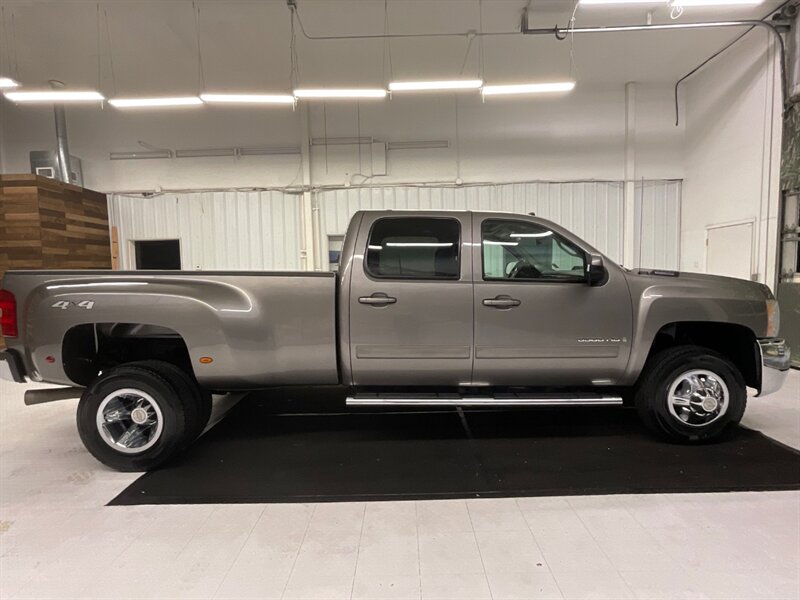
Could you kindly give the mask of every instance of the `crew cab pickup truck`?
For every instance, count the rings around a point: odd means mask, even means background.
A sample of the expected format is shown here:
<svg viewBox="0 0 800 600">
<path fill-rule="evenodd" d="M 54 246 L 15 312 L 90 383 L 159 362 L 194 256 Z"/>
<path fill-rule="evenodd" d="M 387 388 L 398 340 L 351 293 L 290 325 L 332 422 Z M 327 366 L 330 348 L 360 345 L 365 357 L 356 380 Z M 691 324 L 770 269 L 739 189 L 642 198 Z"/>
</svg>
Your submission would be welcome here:
<svg viewBox="0 0 800 600">
<path fill-rule="evenodd" d="M 211 393 L 295 385 L 345 385 L 349 405 L 490 405 L 494 406 L 635 404 L 647 427 L 669 440 L 695 442 L 713 439 L 742 419 L 749 386 L 761 397 L 779 389 L 789 368 L 789 350 L 778 336 L 779 308 L 770 290 L 760 283 L 714 276 L 653 270 L 625 270 L 560 225 L 529 215 L 462 211 L 363 211 L 355 214 L 347 231 L 338 274 L 317 272 L 220 272 L 10 271 L 1 282 L 2 331 L 7 344 L 0 365 L 13 380 L 56 383 L 68 388 L 26 392 L 28 403 L 80 395 L 77 420 L 84 446 L 100 461 L 119 470 L 151 470 L 197 437 L 209 419 Z"/>
</svg>

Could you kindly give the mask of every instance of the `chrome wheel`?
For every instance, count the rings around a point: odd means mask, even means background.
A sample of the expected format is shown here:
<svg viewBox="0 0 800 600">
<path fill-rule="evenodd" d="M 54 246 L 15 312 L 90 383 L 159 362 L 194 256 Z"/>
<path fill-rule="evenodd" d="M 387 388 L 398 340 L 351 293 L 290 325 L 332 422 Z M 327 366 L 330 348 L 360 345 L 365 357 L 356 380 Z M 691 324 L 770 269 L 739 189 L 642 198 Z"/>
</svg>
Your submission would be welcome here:
<svg viewBox="0 0 800 600">
<path fill-rule="evenodd" d="M 151 395 L 141 390 L 130 388 L 117 390 L 105 397 L 98 407 L 96 421 L 97 427 L 102 439 L 116 451 L 128 454 L 141 453 L 152 447 L 158 440 L 163 430 L 163 417 L 160 407 Z"/>
<path fill-rule="evenodd" d="M 669 387 L 668 396 L 668 407 L 671 415 L 685 425 L 700 427 L 708 425 L 723 416 L 727 410 L 730 396 L 727 386 L 720 376 L 708 370 L 692 370 L 679 375 Z"/>
</svg>

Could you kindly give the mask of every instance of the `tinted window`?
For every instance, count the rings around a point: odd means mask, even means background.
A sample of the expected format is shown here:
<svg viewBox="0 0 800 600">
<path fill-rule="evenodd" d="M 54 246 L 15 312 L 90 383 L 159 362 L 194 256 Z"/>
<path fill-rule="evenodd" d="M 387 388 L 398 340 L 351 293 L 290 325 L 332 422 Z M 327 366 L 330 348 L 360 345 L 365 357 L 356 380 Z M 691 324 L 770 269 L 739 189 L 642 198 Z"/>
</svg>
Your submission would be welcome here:
<svg viewBox="0 0 800 600">
<path fill-rule="evenodd" d="M 382 278 L 436 279 L 459 279 L 459 250 L 460 226 L 458 220 L 445 218 L 403 217 L 391 217 L 378 220 L 373 226 L 370 236 L 366 256 L 366 269 L 372 276 Z"/>
<path fill-rule="evenodd" d="M 536 224 L 520 221 L 488 219 L 482 225 L 482 240 L 483 274 L 485 280 L 541 280 L 584 281 L 585 259 L 584 252 L 552 230 Z"/>
</svg>

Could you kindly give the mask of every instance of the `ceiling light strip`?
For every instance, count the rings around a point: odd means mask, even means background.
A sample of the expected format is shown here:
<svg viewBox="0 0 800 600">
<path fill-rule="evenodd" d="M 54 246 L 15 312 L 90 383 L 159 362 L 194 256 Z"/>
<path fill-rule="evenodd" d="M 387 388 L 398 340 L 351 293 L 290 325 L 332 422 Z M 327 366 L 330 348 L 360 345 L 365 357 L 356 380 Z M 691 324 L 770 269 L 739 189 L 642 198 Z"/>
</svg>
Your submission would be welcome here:
<svg viewBox="0 0 800 600">
<path fill-rule="evenodd" d="M 95 102 L 104 100 L 104 96 L 95 91 L 12 91 L 4 92 L 4 96 L 13 102 L 22 103 L 85 102 Z"/>
<path fill-rule="evenodd" d="M 579 4 L 584 5 L 607 5 L 636 4 L 667 4 L 668 0 L 580 0 Z"/>
<path fill-rule="evenodd" d="M 293 105 L 295 102 L 295 97 L 291 95 L 265 94 L 201 94 L 200 97 L 202 101 L 209 103 L 249 104 L 286 104 Z"/>
<path fill-rule="evenodd" d="M 754 6 L 762 4 L 765 0 L 672 0 L 670 3 L 671 6 L 696 7 L 727 6 Z"/>
<path fill-rule="evenodd" d="M 300 99 L 376 99 L 387 97 L 387 91 L 384 89 L 362 88 L 303 88 L 294 90 L 294 96 Z"/>
<path fill-rule="evenodd" d="M 762 4 L 765 0 L 580 0 L 580 5 L 614 5 L 637 4 L 669 4 L 672 6 L 681 6 L 685 7 L 692 6 L 753 6 Z"/>
<path fill-rule="evenodd" d="M 502 85 L 495 85 L 483 86 L 482 92 L 483 96 L 500 95 L 523 94 L 551 93 L 566 92 L 573 90 L 575 86 L 575 81 L 565 81 L 563 82 L 551 82 Z"/>
<path fill-rule="evenodd" d="M 12 89 L 18 87 L 19 83 L 9 77 L 0 77 L 0 89 Z"/>
<path fill-rule="evenodd" d="M 458 90 L 469 90 L 478 89 L 483 85 L 483 81 L 479 79 L 474 79 L 470 80 L 452 80 L 430 81 L 403 81 L 389 82 L 389 92 L 418 91 L 435 91 Z"/>
<path fill-rule="evenodd" d="M 139 108 L 162 107 L 195 106 L 202 105 L 203 101 L 198 97 L 192 96 L 190 97 L 163 97 L 141 98 L 116 98 L 109 100 L 109 104 L 117 108 Z"/>
</svg>

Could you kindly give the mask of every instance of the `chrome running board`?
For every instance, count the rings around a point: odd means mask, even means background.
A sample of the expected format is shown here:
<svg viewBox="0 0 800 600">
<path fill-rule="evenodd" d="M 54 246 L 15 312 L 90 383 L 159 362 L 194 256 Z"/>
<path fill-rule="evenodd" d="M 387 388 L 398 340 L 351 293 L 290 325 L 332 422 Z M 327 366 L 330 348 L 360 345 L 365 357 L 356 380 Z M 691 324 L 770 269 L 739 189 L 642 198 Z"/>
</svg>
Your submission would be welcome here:
<svg viewBox="0 0 800 600">
<path fill-rule="evenodd" d="M 574 397 L 562 396 L 548 396 L 527 397 L 511 396 L 473 397 L 469 396 L 461 397 L 441 397 L 434 395 L 407 396 L 403 397 L 391 395 L 377 396 L 358 395 L 347 397 L 346 402 L 347 406 L 552 406 L 623 405 L 623 398 L 614 396 L 578 396 Z"/>
</svg>

